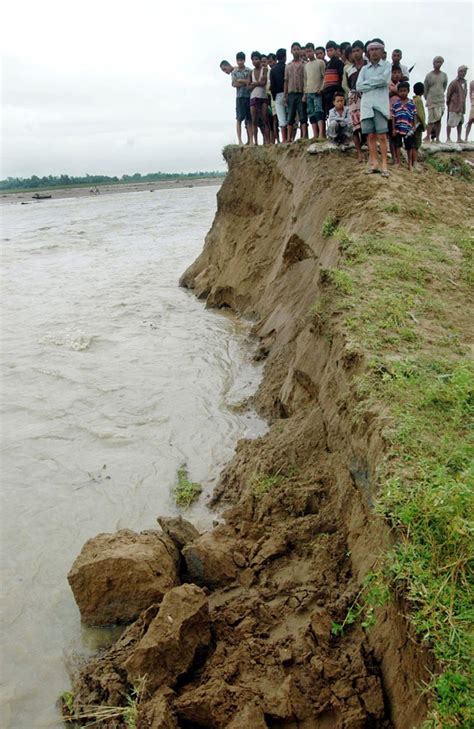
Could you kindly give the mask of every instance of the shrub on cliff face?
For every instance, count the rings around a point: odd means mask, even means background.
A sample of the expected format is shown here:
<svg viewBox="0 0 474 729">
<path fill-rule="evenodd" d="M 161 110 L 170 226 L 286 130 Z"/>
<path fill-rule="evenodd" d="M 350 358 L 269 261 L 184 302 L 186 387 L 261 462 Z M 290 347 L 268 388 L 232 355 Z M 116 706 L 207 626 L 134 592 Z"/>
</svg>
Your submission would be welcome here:
<svg viewBox="0 0 474 729">
<path fill-rule="evenodd" d="M 325 219 L 322 228 L 321 233 L 323 238 L 328 238 L 332 236 L 335 232 L 337 228 L 338 224 L 338 217 L 332 214 L 328 214 Z"/>
</svg>

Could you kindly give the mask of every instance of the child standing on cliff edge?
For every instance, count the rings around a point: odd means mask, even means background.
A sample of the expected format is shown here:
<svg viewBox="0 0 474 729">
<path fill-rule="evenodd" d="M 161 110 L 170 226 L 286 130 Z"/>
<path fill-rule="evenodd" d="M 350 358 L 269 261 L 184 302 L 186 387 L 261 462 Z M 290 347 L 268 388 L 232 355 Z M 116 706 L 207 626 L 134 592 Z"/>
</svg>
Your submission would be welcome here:
<svg viewBox="0 0 474 729">
<path fill-rule="evenodd" d="M 375 39 L 368 44 L 367 48 L 369 63 L 361 68 L 355 89 L 362 93 L 361 104 L 361 132 L 368 135 L 369 159 L 368 175 L 379 171 L 377 144 L 379 142 L 381 153 L 382 175 L 388 178 L 388 146 L 387 139 L 389 112 L 389 85 L 391 77 L 391 63 L 382 60 L 382 55 L 384 51 L 384 43 L 379 39 Z"/>
</svg>

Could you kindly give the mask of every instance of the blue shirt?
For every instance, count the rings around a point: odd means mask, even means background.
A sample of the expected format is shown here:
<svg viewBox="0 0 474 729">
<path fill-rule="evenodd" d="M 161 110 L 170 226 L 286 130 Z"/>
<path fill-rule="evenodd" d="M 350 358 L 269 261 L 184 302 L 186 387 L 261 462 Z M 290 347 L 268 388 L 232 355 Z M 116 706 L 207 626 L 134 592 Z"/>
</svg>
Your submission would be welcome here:
<svg viewBox="0 0 474 729">
<path fill-rule="evenodd" d="M 362 92 L 361 103 L 361 119 L 366 119 L 374 117 L 375 109 L 385 116 L 388 120 L 389 116 L 389 85 L 391 78 L 392 65 L 387 61 L 381 61 L 375 65 L 370 62 L 361 68 L 356 85 L 356 91 Z"/>
</svg>

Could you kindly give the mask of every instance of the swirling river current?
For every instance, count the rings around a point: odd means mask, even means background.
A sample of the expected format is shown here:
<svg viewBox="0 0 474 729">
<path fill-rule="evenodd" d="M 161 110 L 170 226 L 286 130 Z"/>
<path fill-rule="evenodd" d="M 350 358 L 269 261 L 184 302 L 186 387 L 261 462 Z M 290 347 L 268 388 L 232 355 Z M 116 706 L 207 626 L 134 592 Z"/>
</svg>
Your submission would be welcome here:
<svg viewBox="0 0 474 729">
<path fill-rule="evenodd" d="M 1 435 L 1 573 L 2 585 L 1 632 L 2 672 L 0 713 L 2 729 L 31 729 L 62 726 L 56 700 L 69 686 L 68 669 L 111 636 L 83 627 L 65 575 L 86 540 L 99 533 L 127 527 L 137 530 L 156 527 L 156 516 L 178 514 L 172 495 L 178 468 L 186 463 L 191 479 L 204 485 L 204 493 L 188 515 L 200 528 L 208 528 L 216 517 L 205 503 L 224 464 L 231 458 L 239 438 L 264 434 L 267 425 L 252 411 L 233 407 L 255 391 L 262 373 L 252 359 L 252 345 L 246 325 L 210 309 L 177 284 L 179 276 L 199 253 L 215 212 L 216 186 L 117 194 L 2 205 Z"/>
</svg>

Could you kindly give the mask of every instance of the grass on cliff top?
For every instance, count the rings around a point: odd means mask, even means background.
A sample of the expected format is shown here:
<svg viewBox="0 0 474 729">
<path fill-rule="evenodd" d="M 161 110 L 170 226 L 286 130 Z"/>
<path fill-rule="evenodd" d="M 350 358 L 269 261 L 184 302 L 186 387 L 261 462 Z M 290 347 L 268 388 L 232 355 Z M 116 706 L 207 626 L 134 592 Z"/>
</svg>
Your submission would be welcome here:
<svg viewBox="0 0 474 729">
<path fill-rule="evenodd" d="M 442 669 L 429 686 L 435 697 L 428 727 L 470 727 L 474 726 L 473 669 L 474 644 L 473 640 L 474 470 L 473 416 L 474 406 L 474 369 L 464 337 L 469 327 L 468 312 L 473 280 L 473 235 L 461 228 L 450 232 L 428 229 L 412 237 L 366 237 L 355 240 L 341 230 L 335 231 L 342 253 L 339 266 L 321 276 L 327 291 L 313 313 L 320 321 L 341 313 L 350 348 L 364 352 L 368 358 L 366 373 L 356 383 L 360 402 L 354 417 L 362 414 L 370 404 L 383 403 L 392 423 L 385 434 L 389 450 L 380 474 L 381 490 L 376 509 L 397 529 L 397 545 L 386 558 L 385 567 L 393 584 L 411 603 L 410 618 L 419 636 L 428 642 Z"/>
</svg>

